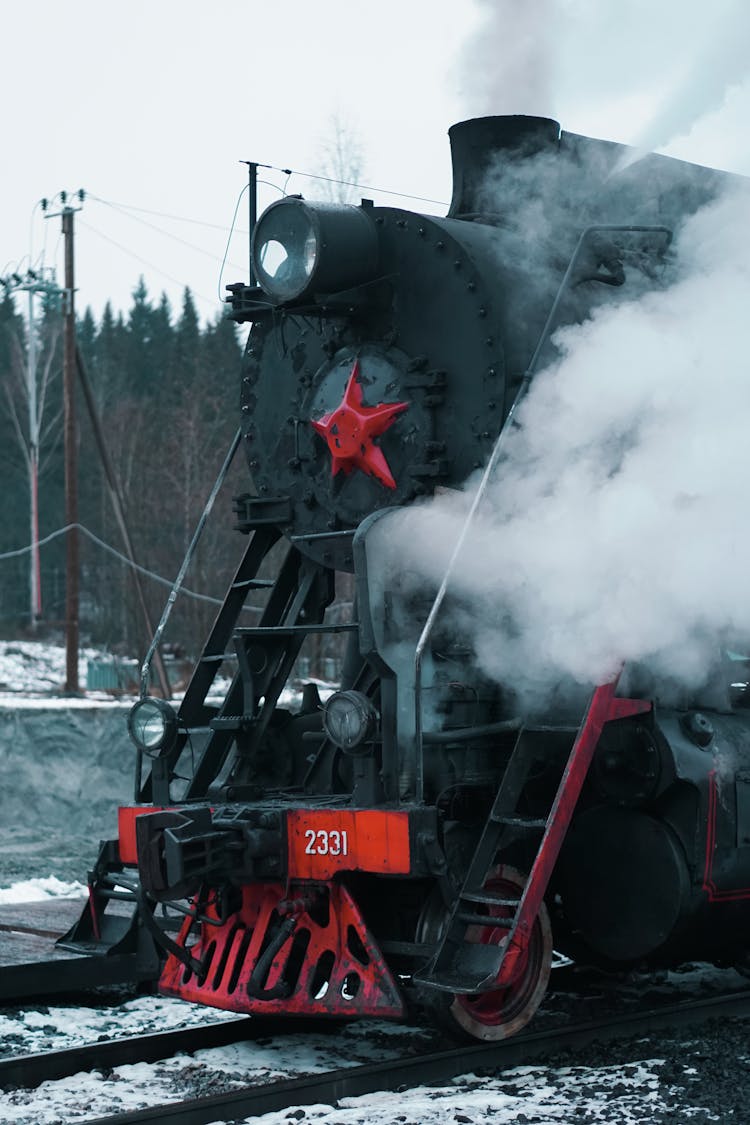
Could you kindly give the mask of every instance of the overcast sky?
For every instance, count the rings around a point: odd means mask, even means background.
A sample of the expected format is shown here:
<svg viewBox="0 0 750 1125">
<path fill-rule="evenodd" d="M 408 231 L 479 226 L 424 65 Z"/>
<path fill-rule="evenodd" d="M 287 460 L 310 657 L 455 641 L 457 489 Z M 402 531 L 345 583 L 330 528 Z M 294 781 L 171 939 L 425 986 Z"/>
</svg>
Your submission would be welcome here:
<svg viewBox="0 0 750 1125">
<path fill-rule="evenodd" d="M 27 4 L 5 2 L 0 9 L 3 165 L 0 219 L 0 275 L 42 263 L 62 270 L 59 218 L 42 219 L 38 200 L 83 187 L 89 195 L 76 221 L 77 308 L 91 305 L 98 318 L 106 300 L 126 310 L 140 273 L 155 298 L 164 288 L 177 311 L 185 284 L 191 287 L 202 318 L 219 312 L 219 271 L 237 198 L 247 179 L 243 158 L 306 171 L 319 171 L 335 114 L 358 136 L 365 157 L 365 184 L 449 201 L 450 161 L 446 131 L 453 122 L 479 114 L 522 112 L 555 116 L 565 129 L 649 147 L 750 175 L 750 7 L 741 0 L 476 0 L 316 0 L 202 0 L 130 0 L 125 5 L 99 0 L 36 0 Z M 222 282 L 247 279 L 247 228 L 243 201 Z M 261 208 L 278 197 L 287 177 L 271 170 L 260 197 Z M 288 191 L 307 191 L 310 183 L 292 177 Z M 367 190 L 380 203 L 398 202 Z"/>
</svg>

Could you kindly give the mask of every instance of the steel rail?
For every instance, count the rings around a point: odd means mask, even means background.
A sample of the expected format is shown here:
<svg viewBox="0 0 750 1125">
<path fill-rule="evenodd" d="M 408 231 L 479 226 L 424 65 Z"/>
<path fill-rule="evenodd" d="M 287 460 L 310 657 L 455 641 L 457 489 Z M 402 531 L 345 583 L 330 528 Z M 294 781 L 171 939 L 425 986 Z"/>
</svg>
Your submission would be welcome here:
<svg viewBox="0 0 750 1125">
<path fill-rule="evenodd" d="M 721 1016 L 725 1018 L 750 1016 L 750 988 L 728 995 L 691 1000 L 583 1023 L 572 1027 L 557 1027 L 516 1036 L 498 1043 L 469 1045 L 389 1060 L 260 1085 L 243 1087 L 221 1094 L 166 1104 L 95 1119 L 87 1119 L 87 1125 L 202 1125 L 219 1121 L 236 1121 L 297 1106 L 321 1103 L 334 1105 L 341 1099 L 407 1086 L 443 1085 L 452 1078 L 481 1069 L 499 1070 L 541 1059 L 557 1058 L 567 1050 L 591 1043 L 671 1030 Z"/>
<path fill-rule="evenodd" d="M 0 1090 L 15 1087 L 32 1089 L 47 1081 L 68 1077 L 81 1071 L 97 1070 L 137 1062 L 153 1062 L 168 1058 L 181 1051 L 190 1052 L 200 1049 L 219 1047 L 270 1034 L 268 1021 L 259 1021 L 246 1016 L 200 1026 L 94 1042 L 71 1048 L 0 1058 Z M 278 1022 L 273 1030 L 279 1030 Z M 288 1020 L 283 1027 L 288 1029 Z"/>
</svg>

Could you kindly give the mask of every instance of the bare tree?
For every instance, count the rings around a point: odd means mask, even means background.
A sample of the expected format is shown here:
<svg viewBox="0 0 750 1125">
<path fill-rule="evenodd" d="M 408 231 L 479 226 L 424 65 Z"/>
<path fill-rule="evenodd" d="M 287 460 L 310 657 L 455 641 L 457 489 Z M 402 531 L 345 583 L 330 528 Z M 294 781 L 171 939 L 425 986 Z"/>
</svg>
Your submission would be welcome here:
<svg viewBox="0 0 750 1125">
<path fill-rule="evenodd" d="M 365 161 L 363 144 L 355 127 L 337 111 L 330 118 L 328 130 L 320 142 L 320 175 L 327 178 L 322 182 L 321 193 L 325 199 L 340 203 L 359 202 L 358 185 L 365 173 Z"/>
<path fill-rule="evenodd" d="M 30 292 L 28 337 L 26 350 L 17 332 L 11 329 L 10 367 L 3 384 L 2 404 L 11 424 L 28 478 L 30 540 L 31 544 L 29 581 L 30 597 L 30 624 L 33 629 L 41 612 L 41 585 L 38 544 L 39 536 L 39 481 L 42 448 L 48 438 L 55 435 L 59 438 L 62 409 L 60 404 L 52 417 L 45 417 L 49 389 L 54 376 L 60 373 L 60 348 L 61 325 L 59 314 L 48 306 L 39 334 L 33 314 L 33 298 Z"/>
</svg>

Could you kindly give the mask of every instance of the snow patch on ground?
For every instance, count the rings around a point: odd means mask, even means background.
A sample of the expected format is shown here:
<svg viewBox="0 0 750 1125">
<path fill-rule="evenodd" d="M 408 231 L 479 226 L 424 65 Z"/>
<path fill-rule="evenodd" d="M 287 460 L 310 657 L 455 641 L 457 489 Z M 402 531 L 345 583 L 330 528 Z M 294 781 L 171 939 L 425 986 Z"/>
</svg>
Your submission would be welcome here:
<svg viewBox="0 0 750 1125">
<path fill-rule="evenodd" d="M 32 641 L 0 641 L 0 693 L 62 693 L 66 678 L 66 650 L 64 646 Z M 84 648 L 79 651 L 79 683 L 85 686 L 89 660 L 100 660 L 104 658 L 101 651 L 91 648 Z"/>
<path fill-rule="evenodd" d="M 0 888 L 0 904 L 31 902 L 37 902 L 51 898 L 79 898 L 87 896 L 87 887 L 79 882 L 65 882 L 53 876 L 48 877 L 29 879 L 17 882 L 5 888 Z"/>
</svg>

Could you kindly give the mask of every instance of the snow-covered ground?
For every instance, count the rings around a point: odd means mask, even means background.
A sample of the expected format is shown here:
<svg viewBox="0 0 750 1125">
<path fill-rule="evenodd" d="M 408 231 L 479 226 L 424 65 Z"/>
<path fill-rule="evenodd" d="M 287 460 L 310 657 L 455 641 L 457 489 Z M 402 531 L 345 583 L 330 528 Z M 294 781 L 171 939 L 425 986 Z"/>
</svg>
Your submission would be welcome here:
<svg viewBox="0 0 750 1125">
<path fill-rule="evenodd" d="M 571 1125 L 701 1122 L 743 1123 L 747 1120 L 738 1091 L 749 1066 L 744 1044 L 746 1025 L 739 1021 L 686 1036 L 653 1036 L 634 1042 L 590 1047 L 557 1060 L 557 1065 L 521 1065 L 497 1075 L 468 1074 L 440 1085 L 342 1099 L 336 1106 L 319 1105 L 294 1107 L 245 1121 L 265 1125 L 282 1125 L 302 1121 L 324 1125 L 436 1125 L 447 1122 L 468 1125 Z M 364 1020 L 316 1033 L 283 1033 L 148 1064 L 132 1064 L 46 1083 L 36 1090 L 18 1089 L 0 1093 L 0 1121 L 20 1125 L 58 1125 L 157 1104 L 360 1064 L 400 1058 L 438 1042 L 431 1029 Z M 0 1013 L 0 1051 L 8 1056 L 81 1045 L 103 1038 L 195 1026 L 209 1019 L 233 1019 L 231 1014 L 153 995 L 93 996 L 91 1004 L 52 1003 L 37 1007 L 12 1007 Z M 709 983 L 716 974 L 698 967 L 662 978 L 660 986 L 675 995 L 696 989 L 704 972 Z"/>
<path fill-rule="evenodd" d="M 0 700 L 7 703 L 14 702 L 27 706 L 30 700 L 47 700 L 60 699 L 66 706 L 77 705 L 80 701 L 62 695 L 66 677 L 66 651 L 63 645 L 31 641 L 0 641 Z M 89 663 L 111 659 L 100 651 L 90 648 L 82 648 L 79 652 L 79 683 L 86 687 Z M 113 695 L 99 691 L 90 695 L 99 702 L 113 702 Z"/>
</svg>

